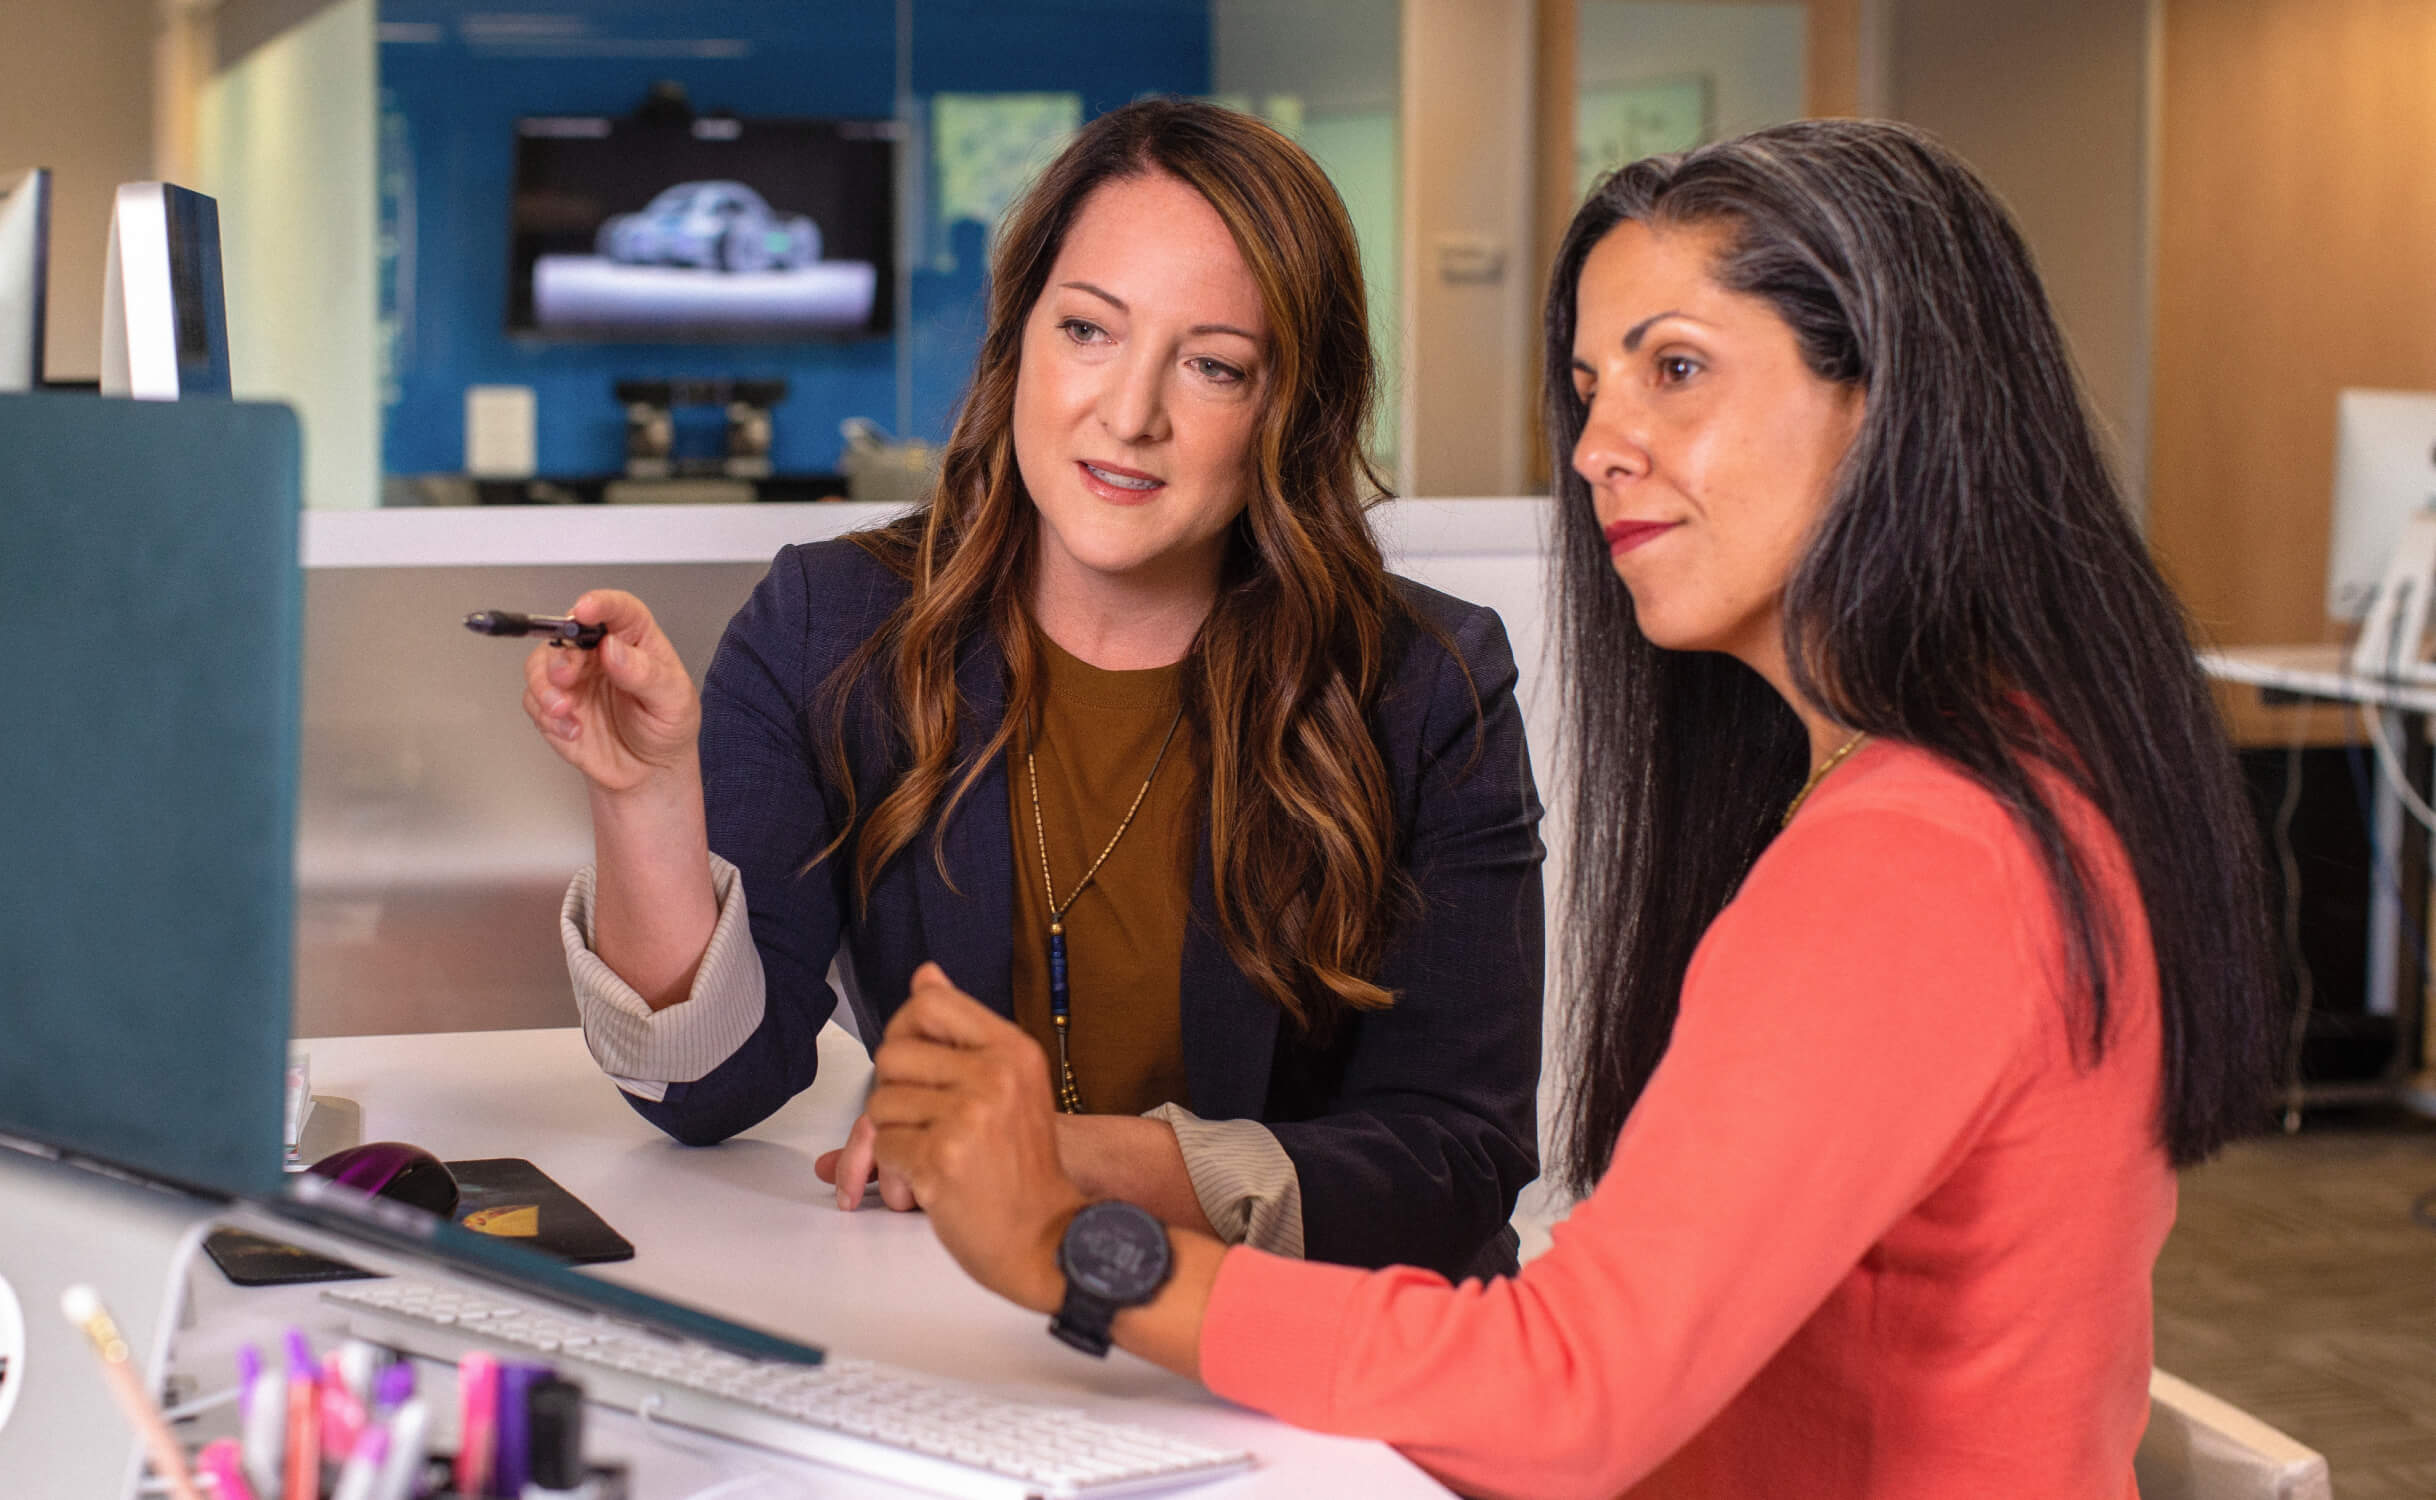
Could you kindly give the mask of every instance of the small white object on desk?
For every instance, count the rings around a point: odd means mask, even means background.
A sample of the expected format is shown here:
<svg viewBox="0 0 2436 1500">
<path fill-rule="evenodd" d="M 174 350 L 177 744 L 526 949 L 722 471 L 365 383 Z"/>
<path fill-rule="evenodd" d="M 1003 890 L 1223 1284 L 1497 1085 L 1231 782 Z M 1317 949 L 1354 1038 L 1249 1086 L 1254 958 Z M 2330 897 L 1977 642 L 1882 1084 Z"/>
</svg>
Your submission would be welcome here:
<svg viewBox="0 0 2436 1500">
<path fill-rule="evenodd" d="M 291 1171 L 301 1170 L 310 1163 L 301 1157 L 299 1146 L 305 1126 L 314 1107 L 311 1093 L 309 1053 L 292 1045 L 286 1070 L 283 1127 L 286 1168 Z"/>
<path fill-rule="evenodd" d="M 2350 668 L 2357 675 L 2436 683 L 2436 670 L 2426 661 L 2431 594 L 2436 591 L 2436 512 L 2422 509 L 2410 515 L 2393 541 L 2388 566 L 2369 607 L 2350 658 Z"/>
</svg>

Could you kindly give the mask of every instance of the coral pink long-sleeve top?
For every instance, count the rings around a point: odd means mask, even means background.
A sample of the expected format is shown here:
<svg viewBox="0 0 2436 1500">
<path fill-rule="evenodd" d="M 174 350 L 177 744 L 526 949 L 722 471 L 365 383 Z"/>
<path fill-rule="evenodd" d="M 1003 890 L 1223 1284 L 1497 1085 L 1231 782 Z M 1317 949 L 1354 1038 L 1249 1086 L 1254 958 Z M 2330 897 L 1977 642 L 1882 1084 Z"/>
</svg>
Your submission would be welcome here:
<svg viewBox="0 0 2436 1500">
<path fill-rule="evenodd" d="M 1621 1132 L 1605 1177 L 1517 1278 L 1457 1285 L 1410 1268 L 1367 1272 L 1234 1249 L 1221 1265 L 1201 1338 L 1202 1376 L 1217 1393 L 1309 1428 L 1385 1439 L 1465 1493 L 1538 1497 L 1816 1497 L 1820 1500 L 2118 1500 L 2135 1495 L 2131 1459 L 2146 1420 L 2153 1262 L 2175 1214 L 2176 1184 L 2157 1134 L 2160 1054 L 2156 977 L 2143 910 L 2118 842 L 2092 809 L 2050 784 L 2116 930 L 2107 1048 L 2090 1061 L 2086 996 L 2067 993 L 2067 951 L 2037 854 L 1999 803 L 1944 763 L 1909 747 L 1875 743 L 1827 778 L 1705 935 L 1688 970 L 1670 1048 Z"/>
</svg>

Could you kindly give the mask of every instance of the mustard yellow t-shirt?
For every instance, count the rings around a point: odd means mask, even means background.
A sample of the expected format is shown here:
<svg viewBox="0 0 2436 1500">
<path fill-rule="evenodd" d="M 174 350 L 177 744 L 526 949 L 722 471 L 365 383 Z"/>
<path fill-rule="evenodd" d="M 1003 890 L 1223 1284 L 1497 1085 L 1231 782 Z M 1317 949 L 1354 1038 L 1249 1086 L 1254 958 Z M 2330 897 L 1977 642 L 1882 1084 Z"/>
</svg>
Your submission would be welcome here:
<svg viewBox="0 0 2436 1500">
<path fill-rule="evenodd" d="M 1179 1016 L 1180 972 L 1201 811 L 1201 748 L 1189 722 L 1181 724 L 1154 777 L 1151 769 L 1180 703 L 1181 667 L 1114 672 L 1092 667 L 1036 634 L 1044 669 L 1044 701 L 1035 735 L 1018 734 L 1009 749 L 1008 780 L 1015 866 L 1011 981 L 1015 1018 L 1049 1053 L 1054 1083 L 1057 1053 L 1048 978 L 1050 903 L 1044 884 L 1026 750 L 1037 771 L 1040 823 L 1057 900 L 1067 900 L 1151 776 L 1150 788 L 1126 832 L 1064 916 L 1072 1063 L 1085 1113 L 1138 1114 L 1165 1103 L 1189 1104 Z"/>
</svg>

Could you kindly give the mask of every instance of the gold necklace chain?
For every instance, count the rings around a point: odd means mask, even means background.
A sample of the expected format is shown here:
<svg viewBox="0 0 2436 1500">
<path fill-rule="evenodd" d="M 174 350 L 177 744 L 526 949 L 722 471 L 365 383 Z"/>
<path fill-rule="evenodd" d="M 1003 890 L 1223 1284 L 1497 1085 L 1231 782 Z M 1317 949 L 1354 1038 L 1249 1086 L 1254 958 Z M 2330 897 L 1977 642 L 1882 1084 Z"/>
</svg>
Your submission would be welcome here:
<svg viewBox="0 0 2436 1500">
<path fill-rule="evenodd" d="M 1039 792 L 1035 748 L 1026 747 L 1026 768 L 1049 916 L 1051 1013 L 1058 1054 L 1058 1107 L 1067 1114 L 1081 1113 L 1079 1089 L 1072 1070 L 1069 1041 L 1071 1019 L 1063 920 L 1129 829 L 1145 799 L 1180 726 L 1184 710 L 1180 703 L 1143 783 L 1114 833 L 1062 903 L 1057 902 L 1051 875 Z"/>
<path fill-rule="evenodd" d="M 1780 830 L 1789 826 L 1795 815 L 1818 784 L 1857 749 L 1868 737 L 1866 730 L 1854 734 L 1813 769 L 1787 808 L 1780 822 Z"/>
</svg>

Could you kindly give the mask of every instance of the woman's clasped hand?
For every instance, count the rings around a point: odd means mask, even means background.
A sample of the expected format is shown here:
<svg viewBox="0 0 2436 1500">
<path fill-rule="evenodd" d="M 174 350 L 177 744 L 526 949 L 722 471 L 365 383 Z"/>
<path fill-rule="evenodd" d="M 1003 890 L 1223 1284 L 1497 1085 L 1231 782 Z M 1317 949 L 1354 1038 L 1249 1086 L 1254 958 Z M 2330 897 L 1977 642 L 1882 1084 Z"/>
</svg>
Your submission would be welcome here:
<svg viewBox="0 0 2436 1500">
<path fill-rule="evenodd" d="M 1010 1299 L 1044 1312 L 1055 1309 L 1063 1292 L 1054 1252 L 1066 1223 L 1088 1200 L 1060 1165 L 1048 1056 L 1025 1032 L 956 988 L 936 965 L 924 965 L 874 1056 L 875 1084 L 866 1108 L 882 1173 L 903 1183 L 917 1203 L 937 1206 L 931 1220 L 941 1242 L 972 1277 Z"/>
</svg>

